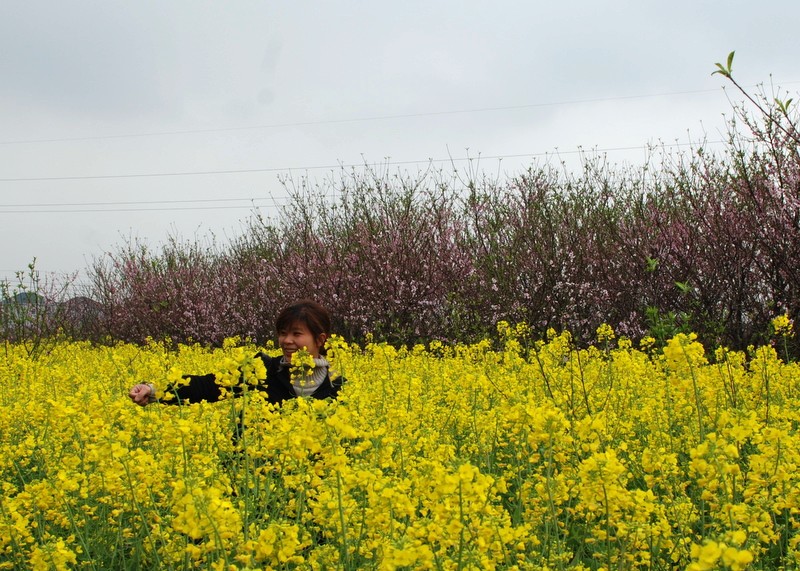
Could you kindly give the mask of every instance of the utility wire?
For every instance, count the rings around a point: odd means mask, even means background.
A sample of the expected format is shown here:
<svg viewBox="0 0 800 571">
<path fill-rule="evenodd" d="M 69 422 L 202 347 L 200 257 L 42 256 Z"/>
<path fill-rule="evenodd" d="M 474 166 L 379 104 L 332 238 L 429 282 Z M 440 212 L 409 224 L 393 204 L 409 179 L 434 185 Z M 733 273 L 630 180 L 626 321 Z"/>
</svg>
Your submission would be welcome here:
<svg viewBox="0 0 800 571">
<path fill-rule="evenodd" d="M 294 167 L 281 167 L 200 171 L 165 172 L 159 173 L 139 173 L 112 175 L 88 175 L 76 176 L 0 178 L 0 182 L 34 182 L 84 180 L 117 179 L 164 177 L 197 176 L 262 173 L 340 169 L 361 167 L 365 164 L 340 164 L 334 165 L 325 165 Z M 548 152 L 528 153 L 454 158 L 400 161 L 392 162 L 392 165 L 406 165 L 487 160 L 565 155 L 586 153 L 587 149 L 580 149 L 567 151 L 556 150 Z M 616 152 L 645 149 L 648 145 L 638 145 L 634 146 L 591 149 L 594 153 Z M 674 143 L 667 145 L 658 145 L 666 148 L 688 146 L 695 143 Z M 702 144 L 719 144 L 725 141 L 706 141 Z"/>
<path fill-rule="evenodd" d="M 367 116 L 363 117 L 308 121 L 303 121 L 223 128 L 162 131 L 110 135 L 16 140 L 0 141 L 0 145 L 48 143 L 147 137 L 230 132 L 253 130 L 364 122 L 476 113 L 516 110 L 560 106 L 661 97 L 671 97 L 675 96 L 719 92 L 720 88 L 710 89 L 682 91 L 648 94 L 581 99 L 516 105 L 453 110 L 445 110 L 415 113 Z M 758 87 L 753 85 L 746 88 Z"/>
<path fill-rule="evenodd" d="M 168 204 L 220 202 L 251 201 L 257 201 L 274 200 L 270 198 L 241 197 L 241 198 L 203 199 L 171 200 L 133 201 L 88 202 L 74 203 L 48 203 L 26 204 L 0 204 L 0 207 L 5 208 L 54 207 L 105 206 L 131 205 L 154 204 Z"/>
<path fill-rule="evenodd" d="M 225 174 L 238 174 L 272 172 L 278 172 L 296 170 L 307 170 L 337 168 L 342 165 L 330 165 L 326 166 L 307 167 L 297 168 L 270 168 L 248 169 L 217 170 L 215 171 L 197 171 L 154 173 L 142 173 L 115 175 L 93 175 L 81 176 L 47 177 L 13 178 L 0 178 L 0 182 L 50 181 L 83 180 L 106 179 L 141 178 L 154 177 L 193 176 L 201 176 Z"/>
<path fill-rule="evenodd" d="M 208 206 L 186 207 L 162 208 L 128 208 L 72 209 L 67 210 L 59 209 L 42 209 L 20 210 L 0 210 L 0 215 L 5 214 L 21 214 L 44 213 L 80 213 L 133 212 L 156 211 L 176 211 L 199 210 L 247 209 L 260 208 L 265 208 L 269 206 L 239 205 L 241 206 Z"/>
</svg>

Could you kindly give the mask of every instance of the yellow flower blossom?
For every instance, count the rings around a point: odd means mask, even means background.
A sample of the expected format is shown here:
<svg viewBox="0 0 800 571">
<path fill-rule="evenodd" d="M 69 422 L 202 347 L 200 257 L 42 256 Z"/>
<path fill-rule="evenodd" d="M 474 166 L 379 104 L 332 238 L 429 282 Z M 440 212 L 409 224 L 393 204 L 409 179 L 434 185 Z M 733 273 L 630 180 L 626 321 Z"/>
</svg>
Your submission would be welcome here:
<svg viewBox="0 0 800 571">
<path fill-rule="evenodd" d="M 597 342 L 602 345 L 614 339 L 615 338 L 615 334 L 612 327 L 607 324 L 602 324 L 597 328 L 596 332 L 597 338 Z"/>
<path fill-rule="evenodd" d="M 789 318 L 788 313 L 783 315 L 779 315 L 772 319 L 771 324 L 773 331 L 776 336 L 790 337 L 794 335 L 793 320 Z"/>
<path fill-rule="evenodd" d="M 296 399 L 279 406 L 267 404 L 259 391 L 213 404 L 135 407 L 125 396 L 131 384 L 149 379 L 159 388 L 182 381 L 184 372 L 215 372 L 223 386 L 258 382 L 265 374 L 258 350 L 279 354 L 274 345 L 259 349 L 246 340 L 228 340 L 219 348 L 151 342 L 143 346 L 58 342 L 46 358 L 32 359 L 22 346 L 9 345 L 0 367 L 0 569 L 115 568 L 122 564 L 145 568 L 286 569 L 552 569 L 647 568 L 734 569 L 775 565 L 790 568 L 800 559 L 800 438 L 800 368 L 781 361 L 773 347 L 755 347 L 748 353 L 716 349 L 711 363 L 694 335 L 678 335 L 661 349 L 623 339 L 611 346 L 612 327 L 598 329 L 598 346 L 579 347 L 567 332 L 538 332 L 524 324 L 500 323 L 497 339 L 470 344 L 421 343 L 414 347 L 394 347 L 372 340 L 362 348 L 334 336 L 328 341 L 328 360 L 348 380 L 336 402 Z M 781 320 L 775 331 L 791 332 Z"/>
</svg>

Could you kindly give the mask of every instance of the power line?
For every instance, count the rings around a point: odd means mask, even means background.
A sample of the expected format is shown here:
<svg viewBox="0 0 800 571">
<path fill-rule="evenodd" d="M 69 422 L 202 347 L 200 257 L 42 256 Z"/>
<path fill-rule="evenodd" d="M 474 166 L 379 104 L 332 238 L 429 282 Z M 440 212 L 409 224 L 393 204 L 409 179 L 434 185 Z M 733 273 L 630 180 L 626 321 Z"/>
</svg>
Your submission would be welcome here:
<svg viewBox="0 0 800 571">
<path fill-rule="evenodd" d="M 170 211 L 240 209 L 279 208 L 290 203 L 290 199 L 286 197 L 277 198 L 271 197 L 252 197 L 205 199 L 129 201 L 120 201 L 61 203 L 0 204 L 0 214 L 71 213 L 125 212 Z M 455 158 L 421 161 L 404 161 L 391 163 L 395 165 L 420 164 L 427 164 L 435 162 L 458 162 L 472 160 L 501 160 L 509 158 L 521 158 L 539 156 L 583 153 L 582 148 L 574 151 L 558 151 L 551 153 L 501 155 Z M 250 201 L 250 205 L 208 206 L 195 206 L 143 208 L 79 208 L 83 207 L 124 206 L 236 202 Z M 642 144 L 631 147 L 623 147 L 600 149 L 594 149 L 593 152 L 605 152 L 646 149 Z M 681 147 L 690 145 L 694 143 L 674 143 L 663 147 Z M 724 141 L 705 141 L 705 145 L 725 143 Z M 364 165 L 340 165 L 341 169 Z M 315 168 L 331 168 L 329 167 L 307 167 L 302 170 L 311 170 Z M 23 208 L 26 210 L 3 210 L 9 208 Z M 232 171 L 213 171 L 218 174 Z M 265 201 L 269 204 L 255 204 Z M 160 176 L 154 173 L 149 176 Z M 120 178 L 125 175 L 119 175 L 115 178 Z M 90 178 L 104 178 L 102 177 L 86 177 Z"/>
<path fill-rule="evenodd" d="M 285 204 L 285 200 L 280 201 L 272 197 L 245 197 L 243 198 L 202 199 L 172 200 L 84 202 L 74 203 L 0 204 L 0 214 L 61 213 L 117 212 L 159 211 L 182 210 L 242 209 L 249 208 L 281 207 L 281 202 Z M 184 204 L 207 203 L 238 202 L 248 201 L 250 205 L 176 207 L 170 208 L 82 208 L 79 207 L 123 206 L 155 205 L 160 204 Z M 271 204 L 254 204 L 258 202 L 271 202 Z M 22 208 L 26 210 L 4 210 L 9 208 L 17 209 Z M 54 210 L 48 208 L 59 208 Z"/>
<path fill-rule="evenodd" d="M 154 173 L 140 173 L 117 175 L 93 175 L 81 176 L 47 177 L 13 178 L 0 178 L 0 182 L 52 181 L 81 180 L 110 179 L 133 178 L 162 177 L 187 176 L 201 176 L 227 174 L 240 174 L 289 171 L 294 170 L 307 170 L 337 168 L 342 165 L 331 165 L 327 166 L 292 168 L 270 168 L 248 169 L 240 169 L 209 171 L 197 171 Z"/>
<path fill-rule="evenodd" d="M 445 110 L 404 114 L 394 114 L 324 120 L 304 121 L 221 128 L 162 131 L 109 135 L 35 139 L 0 141 L 0 145 L 49 143 L 148 137 L 231 132 L 251 130 L 284 128 L 362 122 L 415 118 L 461 114 L 494 112 L 560 106 L 661 97 L 671 97 L 675 96 L 719 92 L 719 88 L 711 89 L 680 91 L 659 93 L 582 99 L 514 105 L 454 110 Z M 749 88 L 757 87 L 757 84 L 744 87 Z M 785 82 L 786 85 L 797 82 Z"/>
<path fill-rule="evenodd" d="M 62 207 L 85 206 L 106 206 L 129 205 L 154 204 L 167 204 L 219 202 L 250 201 L 256 201 L 275 200 L 271 198 L 242 197 L 244 198 L 199 199 L 173 200 L 135 201 L 86 202 L 76 203 L 47 203 L 25 204 L 0 204 L 0 207 L 5 208 L 44 207 Z"/>
<path fill-rule="evenodd" d="M 239 209 L 243 209 L 262 208 L 267 206 L 242 205 L 237 206 L 209 206 L 162 208 L 113 208 L 91 209 L 71 209 L 67 210 L 59 209 L 3 210 L 0 210 L 0 214 L 21 214 L 44 213 L 71 213 L 124 212 L 168 211 L 208 210 Z"/>
<path fill-rule="evenodd" d="M 42 177 L 0 178 L 0 182 L 31 182 L 118 179 L 162 177 L 197 176 L 264 173 L 269 172 L 283 172 L 359 168 L 365 164 L 339 164 L 335 165 L 325 165 L 294 167 L 281 167 L 200 171 L 165 172 L 159 173 L 137 173 L 114 175 L 88 175 L 78 176 Z M 585 148 L 576 150 L 513 154 L 456 158 L 398 161 L 392 162 L 393 165 L 406 165 L 440 163 L 473 161 L 478 160 L 499 160 L 515 158 L 529 158 L 558 155 L 582 154 L 587 152 Z M 592 149 L 592 152 L 599 152 L 604 153 L 645 149 L 648 145 L 637 145 L 635 146 Z M 666 148 L 688 146 L 694 143 L 674 143 L 667 145 L 658 145 Z M 705 141 L 704 144 L 719 144 L 725 141 Z"/>
</svg>

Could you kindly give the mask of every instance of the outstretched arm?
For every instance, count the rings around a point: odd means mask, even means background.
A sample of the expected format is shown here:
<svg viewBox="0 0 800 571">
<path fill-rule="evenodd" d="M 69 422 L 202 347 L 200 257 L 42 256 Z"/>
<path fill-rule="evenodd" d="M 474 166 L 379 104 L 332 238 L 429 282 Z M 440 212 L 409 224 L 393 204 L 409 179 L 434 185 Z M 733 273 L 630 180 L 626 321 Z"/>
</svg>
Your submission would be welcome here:
<svg viewBox="0 0 800 571">
<path fill-rule="evenodd" d="M 178 387 L 167 387 L 166 392 L 174 397 L 159 401 L 165 404 L 184 404 L 188 402 L 194 403 L 202 401 L 217 402 L 221 396 L 220 387 L 216 384 L 214 374 L 187 376 L 188 382 Z M 156 401 L 154 385 L 147 383 L 138 383 L 129 391 L 129 396 L 134 403 L 143 406 Z"/>
</svg>

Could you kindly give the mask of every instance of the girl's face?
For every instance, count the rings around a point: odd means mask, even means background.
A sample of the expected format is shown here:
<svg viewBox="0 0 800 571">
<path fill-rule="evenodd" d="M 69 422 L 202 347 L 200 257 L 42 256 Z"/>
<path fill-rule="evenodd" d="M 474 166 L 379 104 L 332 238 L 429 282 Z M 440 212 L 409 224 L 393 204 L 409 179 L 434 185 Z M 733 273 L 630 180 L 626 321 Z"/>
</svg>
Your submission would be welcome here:
<svg viewBox="0 0 800 571">
<path fill-rule="evenodd" d="M 291 357 L 295 352 L 304 348 L 315 358 L 319 358 L 321 349 L 325 342 L 327 337 L 324 333 L 315 338 L 313 334 L 305 323 L 299 322 L 294 322 L 288 328 L 278 331 L 278 343 L 282 350 L 287 361 L 291 361 Z"/>
</svg>

